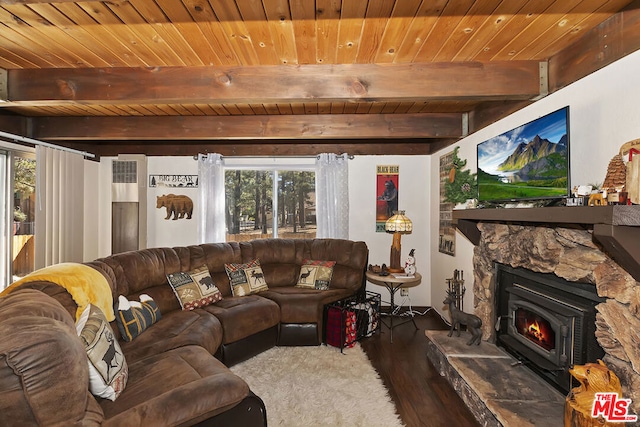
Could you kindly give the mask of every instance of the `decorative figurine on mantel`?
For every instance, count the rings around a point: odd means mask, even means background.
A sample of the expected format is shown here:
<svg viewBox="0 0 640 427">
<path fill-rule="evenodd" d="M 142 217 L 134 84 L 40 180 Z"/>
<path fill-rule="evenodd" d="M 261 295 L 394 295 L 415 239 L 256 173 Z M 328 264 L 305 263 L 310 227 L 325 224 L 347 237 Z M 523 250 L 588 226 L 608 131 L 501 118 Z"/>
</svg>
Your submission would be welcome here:
<svg viewBox="0 0 640 427">
<path fill-rule="evenodd" d="M 616 155 L 611 160 L 608 165 L 606 177 L 602 185 L 603 193 L 605 195 L 606 204 L 626 204 L 627 200 L 626 182 L 627 178 L 627 167 L 621 155 Z"/>
<path fill-rule="evenodd" d="M 622 155 L 623 159 L 627 161 L 627 177 L 626 182 L 627 200 L 628 204 L 640 204 L 640 139 L 636 139 L 623 144 L 620 149 L 620 154 Z"/>
<path fill-rule="evenodd" d="M 589 197 L 589 206 L 594 206 L 611 204 L 616 205 L 640 204 L 640 139 L 636 139 L 628 142 L 622 145 L 619 151 L 611 160 L 608 165 L 605 179 L 601 187 L 601 191 L 593 193 Z"/>
</svg>

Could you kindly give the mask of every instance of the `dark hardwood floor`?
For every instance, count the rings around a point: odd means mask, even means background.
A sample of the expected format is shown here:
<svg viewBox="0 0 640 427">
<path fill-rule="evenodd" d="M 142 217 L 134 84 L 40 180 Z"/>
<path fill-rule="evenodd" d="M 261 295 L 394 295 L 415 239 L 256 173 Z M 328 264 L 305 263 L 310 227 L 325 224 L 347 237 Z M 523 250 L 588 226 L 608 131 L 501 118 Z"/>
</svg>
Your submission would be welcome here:
<svg viewBox="0 0 640 427">
<path fill-rule="evenodd" d="M 473 416 L 445 378 L 441 377 L 426 356 L 427 339 L 424 333 L 425 329 L 448 329 L 447 325 L 434 310 L 429 310 L 426 314 L 416 316 L 417 331 L 411 322 L 395 327 L 393 331 L 393 343 L 390 343 L 389 329 L 383 324 L 380 332 L 359 342 L 385 383 L 402 419 L 408 427 L 427 426 L 453 426 L 460 427 L 471 426 L 475 427 L 480 425 Z M 426 309 L 421 307 L 416 309 L 422 313 Z"/>
</svg>

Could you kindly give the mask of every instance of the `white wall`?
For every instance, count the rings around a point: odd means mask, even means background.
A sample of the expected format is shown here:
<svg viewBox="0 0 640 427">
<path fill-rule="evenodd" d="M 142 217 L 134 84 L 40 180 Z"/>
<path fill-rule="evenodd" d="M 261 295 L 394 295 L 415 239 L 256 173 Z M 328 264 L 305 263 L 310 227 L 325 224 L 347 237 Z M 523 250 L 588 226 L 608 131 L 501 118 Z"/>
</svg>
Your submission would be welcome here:
<svg viewBox="0 0 640 427">
<path fill-rule="evenodd" d="M 423 275 L 422 283 L 418 286 L 410 289 L 411 305 L 422 306 L 431 306 L 431 297 L 430 268 L 432 232 L 429 225 L 434 217 L 429 208 L 429 178 L 432 168 L 429 163 L 429 156 L 356 156 L 349 164 L 350 220 L 350 239 L 366 241 L 369 249 L 369 264 L 389 264 L 392 239 L 390 234 L 376 231 L 376 165 L 399 165 L 399 206 L 413 222 L 413 233 L 401 236 L 402 255 L 401 262 L 404 263 L 404 259 L 412 248 L 416 249 L 415 254 L 417 270 Z M 388 291 L 384 288 L 369 283 L 367 289 L 381 294 L 383 301 L 389 301 Z M 400 301 L 399 294 L 396 302 Z"/>
<path fill-rule="evenodd" d="M 565 106 L 570 105 L 570 151 L 571 185 L 597 183 L 603 183 L 608 164 L 612 157 L 618 153 L 621 144 L 640 137 L 640 116 L 638 106 L 640 95 L 640 51 L 622 59 L 487 127 L 460 141 L 459 157 L 468 160 L 467 167 L 475 172 L 477 168 L 476 159 L 476 145 L 481 142 Z M 451 277 L 453 269 L 462 269 L 465 273 L 467 291 L 464 303 L 465 311 L 470 311 L 473 306 L 472 285 L 472 263 L 473 245 L 459 232 L 456 237 L 456 254 L 453 258 L 439 253 L 432 241 L 431 264 L 432 300 L 436 309 L 442 314 L 442 305 L 446 292 L 446 278 Z M 437 235 L 438 191 L 438 168 L 439 156 L 451 150 L 450 146 L 431 157 L 430 199 L 431 203 L 431 235 Z"/>
<path fill-rule="evenodd" d="M 168 194 L 185 195 L 191 198 L 194 204 L 194 212 L 197 212 L 198 194 L 198 188 L 185 188 L 156 187 L 147 189 L 147 247 L 167 247 L 192 245 L 198 243 L 197 228 L 197 215 L 189 219 L 184 218 L 175 220 L 166 218 L 166 208 L 157 208 L 157 197 Z M 147 167 L 149 175 L 198 175 L 197 161 L 188 156 L 178 157 L 159 156 L 159 157 L 147 157 Z"/>
</svg>

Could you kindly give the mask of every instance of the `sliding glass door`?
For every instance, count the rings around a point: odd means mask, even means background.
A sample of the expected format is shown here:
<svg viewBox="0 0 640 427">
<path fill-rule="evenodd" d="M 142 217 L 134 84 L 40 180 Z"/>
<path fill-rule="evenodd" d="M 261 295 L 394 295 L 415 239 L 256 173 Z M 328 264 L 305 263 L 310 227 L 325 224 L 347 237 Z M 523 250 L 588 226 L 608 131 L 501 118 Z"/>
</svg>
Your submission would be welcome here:
<svg viewBox="0 0 640 427">
<path fill-rule="evenodd" d="M 13 195 L 13 213 L 11 258 L 12 274 L 14 280 L 35 270 L 35 209 L 36 161 L 33 156 L 22 153 L 14 153 L 12 158 L 13 162 L 12 168 L 13 174 L 11 194 Z"/>
<path fill-rule="evenodd" d="M 13 222 L 10 214 L 11 202 L 11 193 L 9 184 L 11 175 L 10 172 L 9 152 L 4 150 L 0 150 L 0 220 L 3 244 L 0 247 L 0 287 L 4 288 L 13 281 L 11 278 L 11 263 L 12 239 L 13 233 L 12 228 Z"/>
<path fill-rule="evenodd" d="M 34 228 L 35 214 L 35 155 L 32 153 L 9 149 L 5 147 L 0 149 L 0 232 L 2 236 L 2 244 L 0 244 L 0 289 L 4 288 L 19 278 L 34 270 L 34 246 L 35 232 Z"/>
</svg>

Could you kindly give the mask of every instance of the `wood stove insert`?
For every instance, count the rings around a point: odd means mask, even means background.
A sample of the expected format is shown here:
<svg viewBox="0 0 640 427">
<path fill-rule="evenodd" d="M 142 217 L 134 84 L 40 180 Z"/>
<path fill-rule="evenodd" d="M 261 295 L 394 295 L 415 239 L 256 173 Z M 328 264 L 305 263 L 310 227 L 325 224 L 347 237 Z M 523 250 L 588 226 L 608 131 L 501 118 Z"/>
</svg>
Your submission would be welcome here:
<svg viewBox="0 0 640 427">
<path fill-rule="evenodd" d="M 552 274 L 539 273 L 520 268 L 516 269 L 502 264 L 496 264 L 497 344 L 505 349 L 560 391 L 565 394 L 571 389 L 571 376 L 567 370 L 573 365 L 594 362 L 605 355 L 595 337 L 595 306 L 605 300 L 597 296 L 595 286 L 591 284 L 569 282 Z"/>
</svg>

